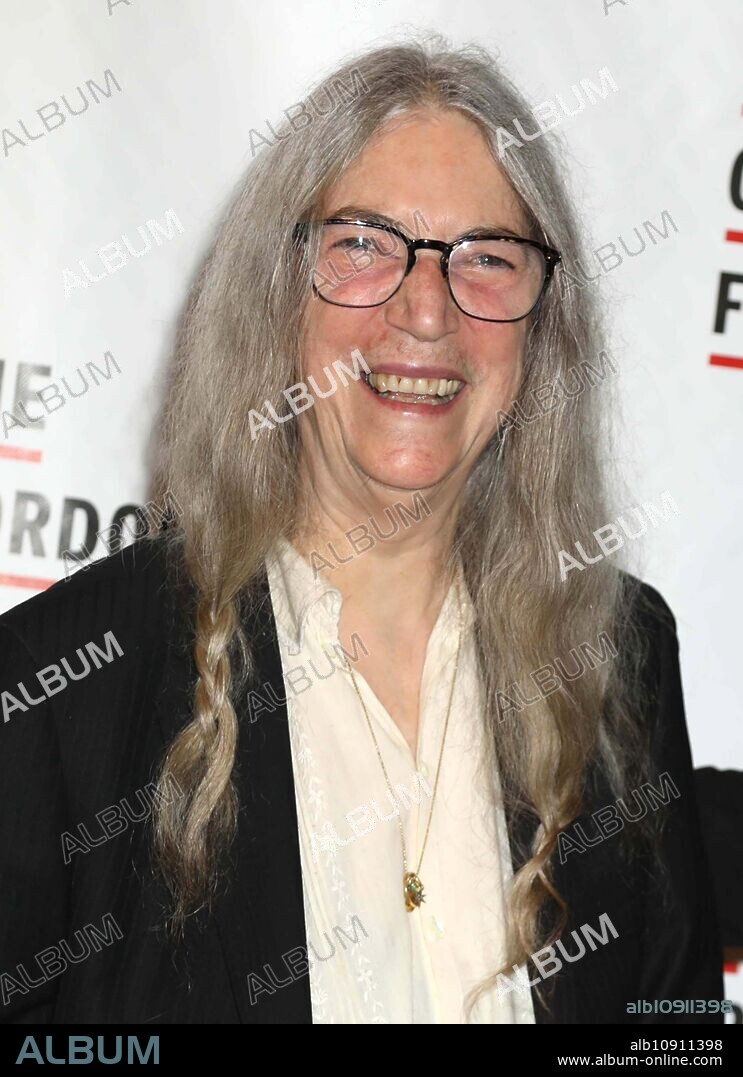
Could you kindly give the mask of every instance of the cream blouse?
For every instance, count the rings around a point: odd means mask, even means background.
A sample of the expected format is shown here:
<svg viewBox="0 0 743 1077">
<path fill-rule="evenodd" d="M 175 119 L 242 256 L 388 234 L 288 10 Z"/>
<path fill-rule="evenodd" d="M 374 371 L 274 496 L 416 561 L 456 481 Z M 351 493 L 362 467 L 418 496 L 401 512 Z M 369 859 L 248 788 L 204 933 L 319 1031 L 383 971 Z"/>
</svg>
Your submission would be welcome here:
<svg viewBox="0 0 743 1077">
<path fill-rule="evenodd" d="M 468 597 L 458 674 L 430 831 L 420 872 L 426 901 L 411 913 L 404 906 L 402 853 L 398 819 L 404 828 L 410 870 L 416 870 L 428 820 L 457 646 L 458 614 L 455 588 L 450 589 L 428 642 L 422 674 L 417 757 L 360 672 L 354 670 L 395 795 L 391 798 L 364 714 L 345 665 L 353 663 L 366 649 L 358 635 L 345 655 L 337 638 L 342 593 L 316 572 L 289 542 L 281 540 L 266 564 L 283 668 L 296 792 L 313 1023 L 467 1024 L 463 1003 L 467 992 L 499 968 L 505 921 L 504 889 L 512 874 L 507 832 L 495 776 L 489 783 L 480 762 L 484 737 L 472 634 L 472 606 Z M 475 1005 L 470 1023 L 535 1023 L 529 989 L 506 990 L 493 986 Z"/>
</svg>

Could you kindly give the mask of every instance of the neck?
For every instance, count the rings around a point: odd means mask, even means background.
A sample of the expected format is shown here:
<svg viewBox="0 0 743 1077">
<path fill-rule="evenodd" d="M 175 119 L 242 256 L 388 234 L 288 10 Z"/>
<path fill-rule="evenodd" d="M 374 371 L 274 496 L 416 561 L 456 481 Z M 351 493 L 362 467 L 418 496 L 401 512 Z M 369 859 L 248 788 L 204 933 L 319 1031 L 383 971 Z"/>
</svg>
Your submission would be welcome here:
<svg viewBox="0 0 743 1077">
<path fill-rule="evenodd" d="M 302 522 L 292 538 L 293 544 L 309 563 L 317 577 L 325 579 L 340 590 L 345 606 L 349 604 L 377 623 L 399 628 L 434 622 L 451 582 L 445 567 L 455 528 L 457 503 L 452 493 L 435 488 L 425 491 L 397 490 L 369 484 L 350 497 L 336 487 L 324 490 L 314 483 L 301 486 Z"/>
</svg>

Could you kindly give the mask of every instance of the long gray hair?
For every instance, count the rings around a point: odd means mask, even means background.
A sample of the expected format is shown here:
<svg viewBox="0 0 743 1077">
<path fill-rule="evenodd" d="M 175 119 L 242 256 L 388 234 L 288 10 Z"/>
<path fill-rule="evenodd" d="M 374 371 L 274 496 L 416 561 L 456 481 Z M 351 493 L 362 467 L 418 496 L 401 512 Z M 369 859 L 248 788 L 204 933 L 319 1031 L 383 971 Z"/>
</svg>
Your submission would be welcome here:
<svg viewBox="0 0 743 1077">
<path fill-rule="evenodd" d="M 317 85 L 306 102 L 307 125 L 283 123 L 274 144 L 260 151 L 235 195 L 192 291 L 180 328 L 165 415 L 160 489 L 171 491 L 180 510 L 170 538 L 196 591 L 193 650 L 197 675 L 192 718 L 169 747 L 160 772 L 163 789 L 174 779 L 187 797 L 162 797 L 153 822 L 157 861 L 173 896 L 170 929 L 180 933 L 189 915 L 211 903 L 224 855 L 235 834 L 237 805 L 232 778 L 238 731 L 233 699 L 253 671 L 250 640 L 242 636 L 239 609 L 279 535 L 291 539 L 298 527 L 298 423 L 283 423 L 267 436 L 248 437 L 248 413 L 269 401 L 283 414 L 282 391 L 302 377 L 301 342 L 315 247 L 293 242 L 294 222 L 319 218 L 325 193 L 390 118 L 415 111 L 456 109 L 477 123 L 524 209 L 532 238 L 549 241 L 571 266 L 581 259 L 584 243 L 564 185 L 551 135 L 498 155 L 497 128 L 534 130 L 528 104 L 488 52 L 475 45 L 455 49 L 437 35 L 423 35 L 402 44 L 372 49 L 350 59 Z M 642 641 L 629 616 L 634 598 L 630 579 L 611 558 L 560 579 L 557 555 L 613 519 L 602 404 L 608 404 L 611 382 L 576 392 L 590 366 L 600 371 L 604 330 L 591 289 L 553 286 L 529 325 L 522 378 L 512 416 L 481 455 L 468 480 L 446 569 L 461 559 L 476 612 L 475 634 L 493 757 L 508 810 L 534 821 L 533 837 L 522 851 L 509 895 L 509 939 L 503 969 L 522 962 L 561 931 L 568 910 L 554 885 L 552 867 L 560 833 L 581 813 L 587 768 L 598 760 L 617 797 L 647 777 L 637 688 Z M 514 684 L 533 697 L 533 672 L 621 634 L 620 661 L 600 661 L 516 714 L 504 713 L 503 699 L 513 699 Z M 535 392 L 554 386 L 560 403 L 533 421 Z"/>
</svg>

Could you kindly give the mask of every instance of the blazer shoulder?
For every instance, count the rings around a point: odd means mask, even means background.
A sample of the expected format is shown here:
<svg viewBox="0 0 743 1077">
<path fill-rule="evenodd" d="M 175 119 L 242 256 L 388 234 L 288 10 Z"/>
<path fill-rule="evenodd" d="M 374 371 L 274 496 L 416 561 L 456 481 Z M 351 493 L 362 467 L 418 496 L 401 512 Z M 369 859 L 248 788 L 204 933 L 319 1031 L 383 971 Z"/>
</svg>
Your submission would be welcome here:
<svg viewBox="0 0 743 1077">
<path fill-rule="evenodd" d="M 625 571 L 621 571 L 622 586 L 627 598 L 626 608 L 631 612 L 631 618 L 636 627 L 647 637 L 656 637 L 661 636 L 675 638 L 677 634 L 677 624 L 675 615 L 661 592 L 650 584 Z"/>
<path fill-rule="evenodd" d="M 185 588 L 177 556 L 164 536 L 138 540 L 130 545 L 77 571 L 71 578 L 58 581 L 49 588 L 0 615 L 0 629 L 23 640 L 34 654 L 45 651 L 44 642 L 59 645 L 83 632 L 118 628 L 145 640 L 162 634 L 166 623 L 172 619 L 177 607 L 177 598 Z"/>
<path fill-rule="evenodd" d="M 630 696 L 636 697 L 633 706 L 641 706 L 648 720 L 656 710 L 660 695 L 680 681 L 680 654 L 676 618 L 669 604 L 658 589 L 628 572 L 621 571 L 622 600 L 615 614 L 614 637 Z"/>
</svg>

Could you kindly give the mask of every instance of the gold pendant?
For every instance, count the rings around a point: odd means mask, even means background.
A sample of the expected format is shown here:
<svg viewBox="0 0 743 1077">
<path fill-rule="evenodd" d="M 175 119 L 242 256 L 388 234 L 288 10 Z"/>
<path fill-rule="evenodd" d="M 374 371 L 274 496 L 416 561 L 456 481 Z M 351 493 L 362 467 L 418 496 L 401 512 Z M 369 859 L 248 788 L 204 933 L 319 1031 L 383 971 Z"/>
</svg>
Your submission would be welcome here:
<svg viewBox="0 0 743 1077">
<path fill-rule="evenodd" d="M 417 874 L 409 872 L 404 875 L 404 892 L 406 909 L 410 912 L 418 908 L 425 899 L 422 883 Z"/>
</svg>

